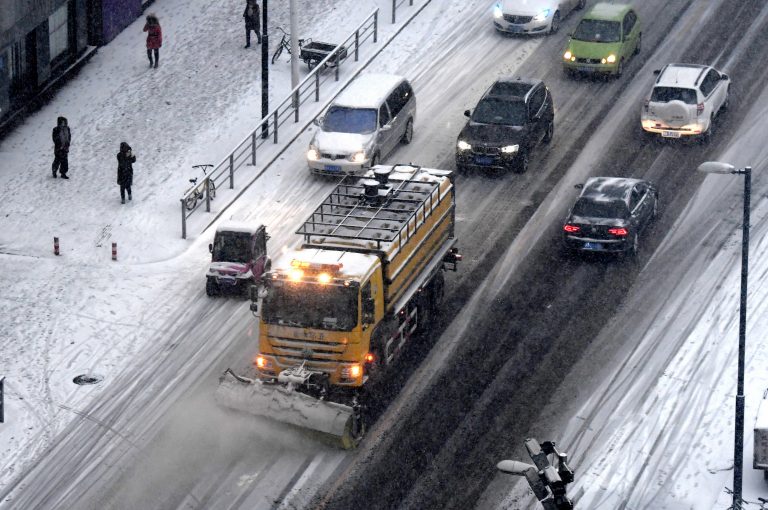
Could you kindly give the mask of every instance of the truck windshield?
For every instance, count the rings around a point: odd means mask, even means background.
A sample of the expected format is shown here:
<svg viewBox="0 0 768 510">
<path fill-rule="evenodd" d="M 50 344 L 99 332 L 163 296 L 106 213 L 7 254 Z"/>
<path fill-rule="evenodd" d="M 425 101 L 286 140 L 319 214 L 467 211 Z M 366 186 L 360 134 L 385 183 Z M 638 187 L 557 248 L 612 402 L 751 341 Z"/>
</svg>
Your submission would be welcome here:
<svg viewBox="0 0 768 510">
<path fill-rule="evenodd" d="M 328 111 L 323 120 L 323 130 L 327 132 L 363 134 L 374 132 L 376 128 L 377 112 L 375 109 L 347 108 L 345 107 L 333 106 Z"/>
<path fill-rule="evenodd" d="M 252 259 L 251 240 L 250 234 L 239 232 L 217 232 L 213 244 L 212 260 L 215 262 L 235 262 L 246 263 Z"/>
<path fill-rule="evenodd" d="M 303 282 L 299 284 L 271 279 L 268 283 L 267 294 L 263 301 L 262 318 L 266 323 L 280 325 L 330 330 L 349 331 L 355 327 L 358 321 L 358 287 L 350 287 Z"/>
</svg>

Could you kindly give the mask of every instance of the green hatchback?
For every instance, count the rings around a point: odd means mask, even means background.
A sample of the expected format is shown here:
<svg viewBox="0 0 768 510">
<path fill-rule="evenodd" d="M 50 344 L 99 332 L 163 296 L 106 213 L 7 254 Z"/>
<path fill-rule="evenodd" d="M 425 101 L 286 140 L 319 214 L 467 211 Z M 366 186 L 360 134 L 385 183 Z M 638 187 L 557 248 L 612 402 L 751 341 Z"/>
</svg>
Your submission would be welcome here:
<svg viewBox="0 0 768 510">
<path fill-rule="evenodd" d="M 598 3 L 586 13 L 571 36 L 566 50 L 563 55 L 564 70 L 569 73 L 601 74 L 621 75 L 627 60 L 633 55 L 639 53 L 641 46 L 641 24 L 635 11 L 629 5 L 619 4 Z"/>
</svg>

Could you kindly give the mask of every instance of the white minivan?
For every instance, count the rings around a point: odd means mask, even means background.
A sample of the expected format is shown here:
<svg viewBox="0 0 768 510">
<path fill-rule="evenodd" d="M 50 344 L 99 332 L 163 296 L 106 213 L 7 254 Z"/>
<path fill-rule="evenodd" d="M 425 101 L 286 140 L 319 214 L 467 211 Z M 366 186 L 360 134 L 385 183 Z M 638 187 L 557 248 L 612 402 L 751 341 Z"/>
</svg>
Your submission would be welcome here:
<svg viewBox="0 0 768 510">
<path fill-rule="evenodd" d="M 404 77 L 386 74 L 364 74 L 357 78 L 333 101 L 324 114 L 314 121 L 320 128 L 311 140 L 307 156 L 308 165 L 311 172 L 326 175 L 361 174 L 380 162 L 401 142 L 407 144 L 412 140 L 416 103 L 412 87 Z"/>
</svg>

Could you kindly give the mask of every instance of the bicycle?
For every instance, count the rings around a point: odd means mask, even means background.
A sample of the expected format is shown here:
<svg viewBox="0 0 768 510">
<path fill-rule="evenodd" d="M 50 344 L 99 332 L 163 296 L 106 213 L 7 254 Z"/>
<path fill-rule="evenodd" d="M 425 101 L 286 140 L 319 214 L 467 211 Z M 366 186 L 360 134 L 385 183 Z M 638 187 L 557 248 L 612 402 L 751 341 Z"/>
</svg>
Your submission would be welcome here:
<svg viewBox="0 0 768 510">
<path fill-rule="evenodd" d="M 281 54 L 284 49 L 286 50 L 288 54 L 291 54 L 290 34 L 285 31 L 282 27 L 278 26 L 276 28 L 283 34 L 281 40 L 276 49 L 271 59 L 271 63 L 274 64 Z M 311 42 L 311 39 L 298 39 L 298 44 L 300 49 L 306 42 Z"/>
<path fill-rule="evenodd" d="M 205 181 L 199 185 L 197 184 L 198 178 L 189 179 L 189 182 L 193 185 L 185 191 L 185 197 L 190 191 L 194 192 L 185 198 L 185 205 L 188 210 L 192 210 L 196 207 L 198 200 L 203 200 L 205 197 L 204 191 L 205 187 Z M 216 190 L 214 181 L 208 177 L 208 194 L 211 200 L 215 199 Z M 192 168 L 201 169 L 207 178 L 207 169 L 213 168 L 214 165 L 210 164 L 201 164 L 199 165 L 193 165 Z"/>
</svg>

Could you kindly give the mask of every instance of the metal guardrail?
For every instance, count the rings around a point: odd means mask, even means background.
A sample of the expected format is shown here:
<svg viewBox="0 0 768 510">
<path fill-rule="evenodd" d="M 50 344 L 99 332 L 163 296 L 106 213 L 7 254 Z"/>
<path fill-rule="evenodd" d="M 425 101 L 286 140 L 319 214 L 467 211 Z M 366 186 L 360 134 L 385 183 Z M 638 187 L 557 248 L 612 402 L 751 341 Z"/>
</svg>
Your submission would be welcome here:
<svg viewBox="0 0 768 510">
<path fill-rule="evenodd" d="M 378 34 L 378 7 L 344 40 L 340 43 L 322 60 L 314 68 L 271 113 L 264 117 L 251 133 L 236 146 L 234 150 L 195 186 L 189 189 L 180 199 L 182 226 L 182 238 L 186 240 L 187 228 L 187 219 L 204 204 L 206 212 L 211 212 L 210 203 L 213 198 L 209 193 L 209 182 L 213 183 L 218 193 L 227 181 L 229 189 L 234 189 L 234 176 L 236 171 L 247 165 L 255 167 L 258 149 L 271 141 L 273 145 L 279 142 L 280 127 L 293 118 L 293 123 L 299 123 L 302 105 L 311 100 L 319 103 L 321 85 L 328 81 L 331 73 L 324 73 L 325 67 L 334 67 L 334 81 L 339 81 L 339 67 L 351 56 L 358 62 L 360 46 L 365 42 L 372 39 L 373 44 L 377 42 Z M 194 207 L 188 208 L 186 201 L 196 195 L 203 197 L 195 201 Z M 346 48 L 347 58 L 342 58 L 342 47 Z"/>
<path fill-rule="evenodd" d="M 403 4 L 407 0 L 392 0 L 392 24 L 396 24 L 396 12 L 397 8 Z M 413 6 L 413 0 L 408 0 L 409 2 L 409 6 Z"/>
</svg>

